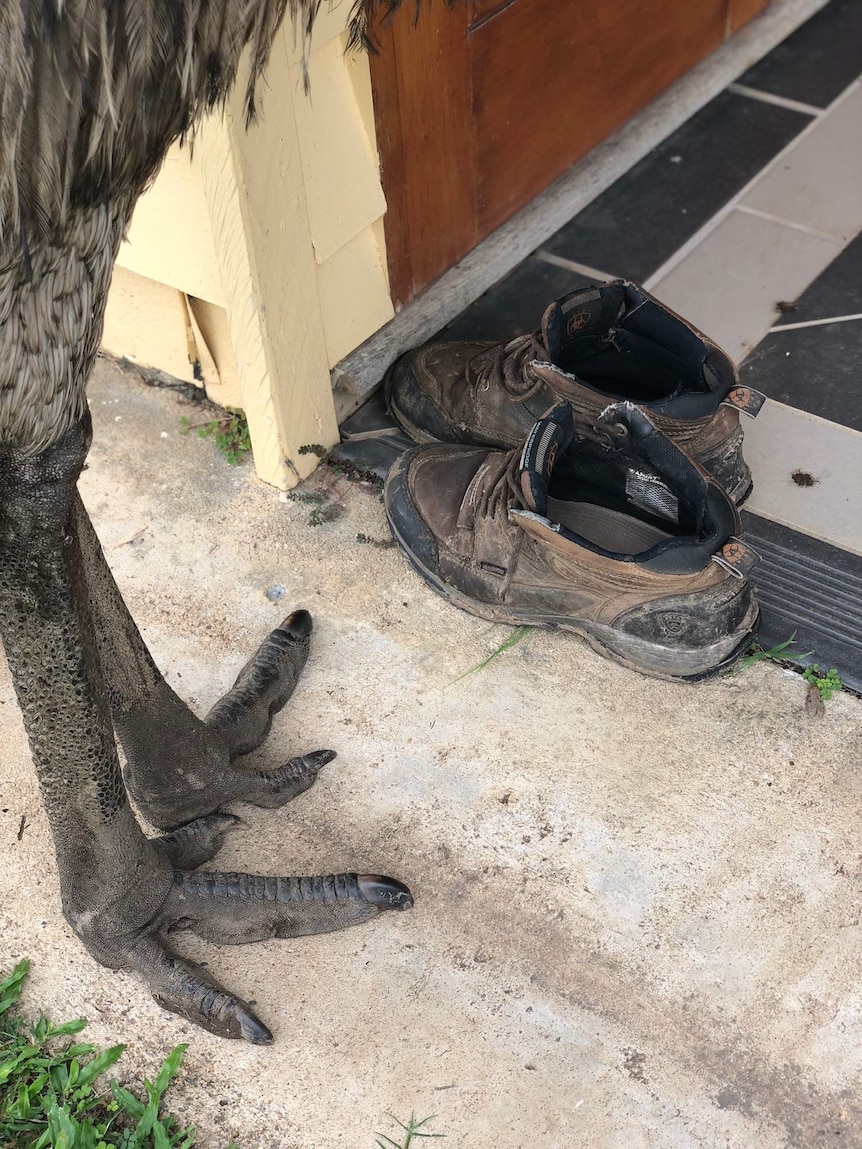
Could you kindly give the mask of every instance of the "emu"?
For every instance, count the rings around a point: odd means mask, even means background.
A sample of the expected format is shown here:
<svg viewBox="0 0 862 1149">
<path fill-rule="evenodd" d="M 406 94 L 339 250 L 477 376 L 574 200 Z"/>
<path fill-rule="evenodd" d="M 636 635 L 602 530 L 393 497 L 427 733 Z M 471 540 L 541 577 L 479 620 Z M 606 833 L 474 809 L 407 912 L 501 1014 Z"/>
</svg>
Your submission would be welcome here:
<svg viewBox="0 0 862 1149">
<path fill-rule="evenodd" d="M 307 657 L 312 623 L 306 611 L 296 611 L 265 639 L 228 692 L 201 721 L 162 679 L 119 593 L 76 487 L 92 438 L 85 389 L 97 352 L 114 261 L 137 199 L 154 177 L 170 144 L 226 98 L 245 46 L 250 45 L 251 71 L 246 97 L 247 121 L 255 116 L 255 88 L 286 12 L 307 38 L 322 0 L 4 0 L 0 7 L 0 632 L 25 724 L 55 846 L 64 916 L 97 962 L 139 972 L 160 1005 L 222 1036 L 266 1044 L 273 1036 L 245 1002 L 170 949 L 169 931 L 184 927 L 218 943 L 235 943 L 331 931 L 413 904 L 408 888 L 390 877 L 348 874 L 293 879 L 194 871 L 213 856 L 237 819 L 221 809 L 235 800 L 276 808 L 309 787 L 332 752 L 313 751 L 268 774 L 243 769 L 240 758 L 266 738 L 274 714 L 287 702 Z M 373 8 L 394 12 L 401 0 L 356 0 L 351 15 L 352 39 L 362 43 Z M 156 839 L 145 836 L 130 805 L 129 795 L 149 822 L 166 833 Z"/>
</svg>

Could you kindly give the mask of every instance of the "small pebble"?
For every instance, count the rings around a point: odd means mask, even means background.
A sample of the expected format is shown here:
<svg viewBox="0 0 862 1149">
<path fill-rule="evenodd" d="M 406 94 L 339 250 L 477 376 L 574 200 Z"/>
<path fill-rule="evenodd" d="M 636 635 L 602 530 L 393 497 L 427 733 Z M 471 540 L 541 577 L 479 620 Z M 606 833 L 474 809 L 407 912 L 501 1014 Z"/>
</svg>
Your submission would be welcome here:
<svg viewBox="0 0 862 1149">
<path fill-rule="evenodd" d="M 286 591 L 284 587 L 280 585 L 271 585 L 265 592 L 267 599 L 272 602 L 277 602 L 284 598 Z"/>
</svg>

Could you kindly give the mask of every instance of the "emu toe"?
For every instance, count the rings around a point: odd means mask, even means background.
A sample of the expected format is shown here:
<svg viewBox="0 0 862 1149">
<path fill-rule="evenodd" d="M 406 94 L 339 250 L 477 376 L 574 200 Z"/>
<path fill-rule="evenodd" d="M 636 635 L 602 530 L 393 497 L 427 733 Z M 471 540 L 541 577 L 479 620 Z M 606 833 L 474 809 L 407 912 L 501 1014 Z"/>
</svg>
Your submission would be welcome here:
<svg viewBox="0 0 862 1149">
<path fill-rule="evenodd" d="M 222 986 L 206 970 L 174 953 L 166 940 L 168 934 L 186 929 L 218 944 L 241 944 L 273 938 L 291 938 L 329 932 L 360 924 L 390 909 L 408 910 L 414 902 L 407 886 L 395 879 L 377 875 L 340 874 L 298 878 L 256 876 L 238 873 L 176 871 L 172 888 L 154 925 L 133 944 L 124 963 L 136 969 L 144 978 L 159 1005 L 220 1036 L 264 1045 L 272 1041 L 272 1033 L 256 1016 L 247 1002 Z"/>
</svg>

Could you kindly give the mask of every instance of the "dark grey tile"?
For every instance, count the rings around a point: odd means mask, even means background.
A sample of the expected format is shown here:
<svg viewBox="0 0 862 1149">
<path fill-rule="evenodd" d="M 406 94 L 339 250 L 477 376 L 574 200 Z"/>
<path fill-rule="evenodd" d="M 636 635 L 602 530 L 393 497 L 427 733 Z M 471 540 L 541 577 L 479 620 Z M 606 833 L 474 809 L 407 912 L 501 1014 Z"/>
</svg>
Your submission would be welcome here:
<svg viewBox="0 0 862 1149">
<path fill-rule="evenodd" d="M 543 249 L 608 273 L 638 281 L 645 280 L 811 121 L 806 115 L 725 91 L 704 107 L 543 245 Z"/>
<path fill-rule="evenodd" d="M 382 388 L 374 393 L 355 413 L 350 416 L 341 424 L 340 429 L 343 438 L 366 435 L 383 431 L 397 433 L 399 429 L 394 419 L 388 411 Z"/>
<path fill-rule="evenodd" d="M 745 361 L 740 372 L 742 382 L 763 392 L 771 398 L 862 432 L 862 320 L 803 328 L 768 335 Z"/>
<path fill-rule="evenodd" d="M 862 313 L 862 234 L 845 248 L 841 253 L 798 299 L 793 310 L 780 313 L 775 321 L 777 325 Z"/>
<path fill-rule="evenodd" d="M 441 340 L 473 339 L 495 341 L 507 340 L 538 329 L 544 312 L 549 303 L 575 288 L 597 282 L 582 275 L 531 257 L 523 262 L 471 305 L 456 319 L 450 323 L 434 338 Z"/>
<path fill-rule="evenodd" d="M 390 435 L 347 438 L 333 448 L 328 457 L 332 461 L 364 473 L 375 475 L 384 481 L 391 466 L 402 453 L 416 445 L 405 434 L 398 432 Z"/>
<path fill-rule="evenodd" d="M 385 479 L 391 465 L 404 451 L 415 445 L 409 437 L 402 432 L 387 409 L 382 387 L 374 393 L 358 410 L 340 425 L 342 440 L 330 453 L 329 458 L 336 463 Z"/>
<path fill-rule="evenodd" d="M 857 0 L 832 0 L 826 6 L 771 52 L 739 78 L 739 83 L 770 93 L 824 108 L 862 73 L 862 4 Z"/>
<path fill-rule="evenodd" d="M 762 610 L 762 620 L 758 640 L 765 650 L 784 641 L 795 632 L 795 642 L 783 656 L 806 665 L 816 662 L 824 669 L 836 666 L 844 683 L 857 690 L 862 689 L 862 558 L 761 517 L 742 511 L 746 539 L 761 556 L 761 561 L 752 571 L 752 582 Z M 812 652 L 802 659 L 797 656 Z"/>
</svg>

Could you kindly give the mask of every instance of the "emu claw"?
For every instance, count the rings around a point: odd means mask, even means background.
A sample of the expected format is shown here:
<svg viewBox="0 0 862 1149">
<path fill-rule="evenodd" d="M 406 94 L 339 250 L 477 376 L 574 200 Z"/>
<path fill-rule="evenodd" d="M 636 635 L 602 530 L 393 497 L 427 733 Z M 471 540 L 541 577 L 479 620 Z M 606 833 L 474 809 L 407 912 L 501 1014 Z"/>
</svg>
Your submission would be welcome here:
<svg viewBox="0 0 862 1149">
<path fill-rule="evenodd" d="M 128 792 L 150 823 L 168 832 L 238 801 L 271 808 L 283 805 L 310 787 L 320 769 L 335 756 L 334 751 L 320 750 L 289 760 L 283 767 L 265 773 L 246 768 L 236 760 L 261 744 L 271 729 L 273 715 L 283 707 L 293 692 L 309 652 L 312 621 L 309 612 L 300 609 L 287 617 L 264 641 L 239 673 L 233 687 L 214 705 L 204 721 L 198 720 L 167 686 L 159 693 L 158 703 L 138 707 L 125 717 L 120 736 L 126 756 L 125 783 Z"/>
<path fill-rule="evenodd" d="M 137 969 L 145 978 L 156 1002 L 164 1008 L 220 1037 L 246 1040 L 254 1044 L 271 1044 L 273 1034 L 254 1014 L 249 1004 L 226 989 L 200 966 L 177 955 L 158 937 L 145 937 L 135 948 L 131 957 Z"/>
</svg>

